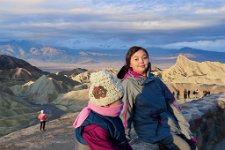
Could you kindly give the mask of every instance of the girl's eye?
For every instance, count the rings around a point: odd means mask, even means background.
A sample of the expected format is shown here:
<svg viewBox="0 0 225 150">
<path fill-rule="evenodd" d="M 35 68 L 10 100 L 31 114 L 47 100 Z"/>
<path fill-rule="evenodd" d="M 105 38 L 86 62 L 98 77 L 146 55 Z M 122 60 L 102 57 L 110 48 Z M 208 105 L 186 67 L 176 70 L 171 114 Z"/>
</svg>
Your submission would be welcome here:
<svg viewBox="0 0 225 150">
<path fill-rule="evenodd" d="M 136 61 L 138 61 L 138 59 L 133 59 Z"/>
</svg>

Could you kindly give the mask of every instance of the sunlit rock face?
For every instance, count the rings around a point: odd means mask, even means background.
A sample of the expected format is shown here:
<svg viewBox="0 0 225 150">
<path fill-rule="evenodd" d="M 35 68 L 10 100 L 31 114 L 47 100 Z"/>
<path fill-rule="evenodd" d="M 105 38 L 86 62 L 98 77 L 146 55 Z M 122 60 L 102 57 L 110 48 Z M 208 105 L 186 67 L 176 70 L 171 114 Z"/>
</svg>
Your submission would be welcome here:
<svg viewBox="0 0 225 150">
<path fill-rule="evenodd" d="M 221 78 L 221 76 L 225 76 L 225 64 L 217 62 L 207 62 L 209 61 L 203 62 L 197 62 L 189 60 L 188 58 L 182 55 L 179 55 L 177 59 L 177 63 L 168 69 L 162 72 L 162 78 L 165 82 L 174 83 L 183 83 L 206 84 L 210 84 L 225 85 L 225 78 Z"/>
<path fill-rule="evenodd" d="M 0 55 L 0 78 L 2 82 L 4 81 L 8 81 L 8 80 L 25 82 L 31 80 L 35 80 L 41 76 L 41 75 L 46 74 L 48 73 L 44 72 L 38 68 L 21 59 L 16 58 L 11 56 L 4 55 Z"/>
</svg>

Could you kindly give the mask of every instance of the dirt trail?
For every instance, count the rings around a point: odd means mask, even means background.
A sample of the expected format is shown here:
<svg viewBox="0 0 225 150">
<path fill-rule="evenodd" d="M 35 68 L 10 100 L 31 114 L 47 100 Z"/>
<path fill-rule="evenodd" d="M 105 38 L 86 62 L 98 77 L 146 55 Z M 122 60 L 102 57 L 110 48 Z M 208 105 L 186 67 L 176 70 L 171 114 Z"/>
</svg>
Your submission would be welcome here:
<svg viewBox="0 0 225 150">
<path fill-rule="evenodd" d="M 62 118 L 51 121 L 46 123 L 46 131 L 44 132 L 39 130 L 39 124 L 17 131 L 0 138 L 0 150 L 42 150 L 70 150 L 74 149 L 75 145 L 73 129 L 72 125 L 74 118 L 75 114 L 70 114 Z"/>
</svg>

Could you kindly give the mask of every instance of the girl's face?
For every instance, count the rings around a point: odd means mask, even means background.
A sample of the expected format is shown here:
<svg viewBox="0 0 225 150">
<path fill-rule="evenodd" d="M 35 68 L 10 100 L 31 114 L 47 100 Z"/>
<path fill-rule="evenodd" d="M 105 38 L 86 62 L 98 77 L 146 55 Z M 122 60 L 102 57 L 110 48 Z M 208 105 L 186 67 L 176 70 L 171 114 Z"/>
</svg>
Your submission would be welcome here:
<svg viewBox="0 0 225 150">
<path fill-rule="evenodd" d="M 142 75 L 146 76 L 147 69 L 149 64 L 149 60 L 148 56 L 144 51 L 140 49 L 141 50 L 139 50 L 131 56 L 130 63 L 130 67 L 136 72 Z"/>
</svg>

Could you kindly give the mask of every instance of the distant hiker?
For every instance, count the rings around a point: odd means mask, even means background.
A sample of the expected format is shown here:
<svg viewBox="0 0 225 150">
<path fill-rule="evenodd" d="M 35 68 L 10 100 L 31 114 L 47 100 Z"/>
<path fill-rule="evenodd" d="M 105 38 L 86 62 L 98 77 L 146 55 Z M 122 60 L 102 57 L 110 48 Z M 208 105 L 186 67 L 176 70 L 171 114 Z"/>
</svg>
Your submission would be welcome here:
<svg viewBox="0 0 225 150">
<path fill-rule="evenodd" d="M 188 99 L 187 98 L 187 96 L 188 94 L 186 89 L 184 89 L 184 100 Z"/>
<path fill-rule="evenodd" d="M 179 100 L 180 92 L 181 91 L 177 90 L 177 97 L 176 95 L 177 100 Z"/>
<path fill-rule="evenodd" d="M 193 93 L 195 99 L 196 97 L 196 91 L 194 89 Z"/>
<path fill-rule="evenodd" d="M 210 95 L 210 91 L 203 90 L 205 91 L 203 91 L 203 96 L 205 96 Z"/>
<path fill-rule="evenodd" d="M 154 76 L 151 72 L 149 57 L 147 50 L 141 47 L 134 46 L 129 49 L 126 56 L 126 63 L 120 70 L 117 77 L 121 79 L 125 92 L 123 97 L 123 101 L 125 105 L 122 112 L 121 117 L 123 121 L 126 132 L 127 137 L 130 138 L 130 131 L 133 126 L 140 140 L 147 143 L 152 143 L 162 145 L 165 149 L 174 150 L 182 149 L 183 150 L 190 150 L 192 145 L 196 148 L 195 144 L 196 140 L 191 132 L 189 128 L 189 124 L 184 117 L 181 112 L 179 108 L 175 103 L 176 102 L 174 97 L 168 88 L 158 77 Z M 191 143 L 189 146 L 189 142 Z"/>
<path fill-rule="evenodd" d="M 175 96 L 175 92 L 174 91 L 172 92 L 173 96 Z"/>
<path fill-rule="evenodd" d="M 127 140 L 125 136 L 125 131 L 121 120 L 119 117 L 121 111 L 123 107 L 123 103 L 120 99 L 123 97 L 124 91 L 122 86 L 119 80 L 110 73 L 106 71 L 98 71 L 100 72 L 95 72 L 91 74 L 90 79 L 91 85 L 89 91 L 89 101 L 87 107 L 83 108 L 82 110 L 75 120 L 73 126 L 75 129 L 75 136 L 78 142 L 76 149 L 79 150 L 89 149 L 94 150 L 132 150 L 132 149 Z"/>
<path fill-rule="evenodd" d="M 198 97 L 199 92 L 198 88 L 195 92 L 196 96 L 197 99 Z"/>
<path fill-rule="evenodd" d="M 206 96 L 207 96 L 208 92 L 204 90 L 203 93 L 203 97 Z"/>
<path fill-rule="evenodd" d="M 188 91 L 188 98 L 190 98 L 190 93 L 191 93 L 189 89 Z"/>
<path fill-rule="evenodd" d="M 45 126 L 47 118 L 46 113 L 45 115 L 44 110 L 41 110 L 40 115 L 39 113 L 38 118 L 40 122 L 40 130 L 46 131 L 45 130 Z"/>
</svg>

